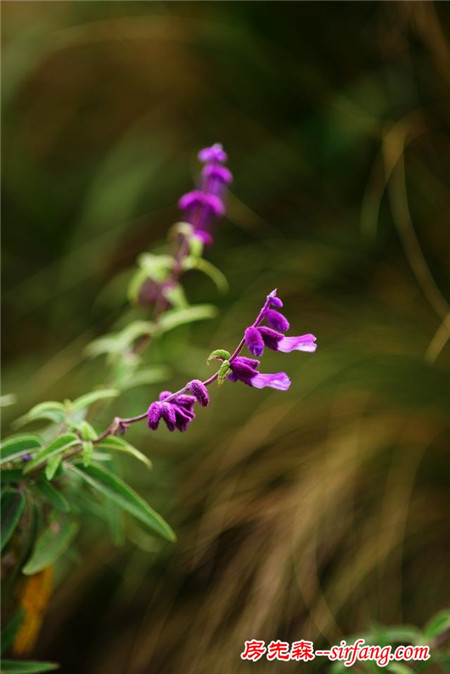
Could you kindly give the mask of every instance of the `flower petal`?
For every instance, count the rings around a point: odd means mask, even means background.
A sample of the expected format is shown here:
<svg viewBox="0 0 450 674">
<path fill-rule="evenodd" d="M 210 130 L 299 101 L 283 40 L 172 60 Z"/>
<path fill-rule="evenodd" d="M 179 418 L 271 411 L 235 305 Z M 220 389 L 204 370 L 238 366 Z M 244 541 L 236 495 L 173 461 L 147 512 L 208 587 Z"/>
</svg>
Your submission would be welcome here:
<svg viewBox="0 0 450 674">
<path fill-rule="evenodd" d="M 294 350 L 308 352 L 312 353 L 316 351 L 317 346 L 315 336 L 311 334 L 306 334 L 299 336 L 284 337 L 277 343 L 277 350 L 286 353 L 294 351 Z"/>
<path fill-rule="evenodd" d="M 289 389 L 291 382 L 287 374 L 283 372 L 271 374 L 264 374 L 260 373 L 251 379 L 250 386 L 260 389 L 268 387 L 278 390 L 285 391 Z"/>
</svg>

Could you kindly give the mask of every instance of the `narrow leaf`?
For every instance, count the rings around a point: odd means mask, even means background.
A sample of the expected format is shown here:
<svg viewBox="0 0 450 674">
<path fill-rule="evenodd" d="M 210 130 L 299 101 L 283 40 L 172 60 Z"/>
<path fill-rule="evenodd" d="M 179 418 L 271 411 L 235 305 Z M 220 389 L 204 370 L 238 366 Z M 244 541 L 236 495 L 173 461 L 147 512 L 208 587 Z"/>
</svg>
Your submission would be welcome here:
<svg viewBox="0 0 450 674">
<path fill-rule="evenodd" d="M 66 410 L 63 404 L 56 401 L 46 401 L 33 407 L 29 412 L 18 419 L 14 422 L 14 426 L 20 426 L 35 420 L 42 419 L 46 419 L 58 423 L 64 421 L 66 414 Z"/>
<path fill-rule="evenodd" d="M 53 564 L 67 549 L 78 531 L 79 526 L 77 522 L 67 519 L 60 515 L 57 517 L 55 512 L 50 520 L 49 524 L 42 532 L 38 538 L 31 556 L 22 570 L 23 574 L 30 575 L 36 573 Z"/>
<path fill-rule="evenodd" d="M 219 370 L 218 377 L 217 382 L 218 380 L 218 385 L 221 386 L 222 385 L 224 381 L 226 376 L 231 372 L 229 360 L 224 360 Z"/>
<path fill-rule="evenodd" d="M 103 439 L 98 445 L 99 448 L 103 448 L 112 451 L 118 451 L 126 453 L 132 456 L 146 465 L 148 468 L 152 467 L 151 461 L 141 452 L 137 449 L 121 438 L 113 436 L 110 436 Z"/>
<path fill-rule="evenodd" d="M 55 455 L 49 458 L 45 469 L 45 475 L 47 480 L 51 481 L 55 476 L 61 464 L 62 459 L 62 455 Z"/>
<path fill-rule="evenodd" d="M 17 468 L 13 469 L 1 469 L 0 473 L 1 484 L 8 484 L 16 482 L 23 480 L 23 475 L 22 468 Z"/>
<path fill-rule="evenodd" d="M 92 442 L 93 441 L 88 440 L 82 442 L 82 450 L 83 464 L 86 468 L 87 467 L 89 466 L 92 460 L 93 450 L 94 452 L 94 446 Z"/>
<path fill-rule="evenodd" d="M 67 450 L 80 442 L 79 438 L 74 434 L 66 434 L 56 439 L 52 442 L 39 453 L 38 456 L 28 463 L 24 469 L 24 474 L 26 474 L 44 462 L 55 456 L 59 456 Z"/>
<path fill-rule="evenodd" d="M 194 257 L 189 257 L 184 261 L 183 268 L 186 270 L 197 270 L 203 273 L 211 279 L 221 293 L 226 293 L 228 289 L 228 282 L 224 274 L 213 264 L 201 257 L 196 258 Z"/>
<path fill-rule="evenodd" d="M 80 466 L 69 465 L 70 470 L 74 472 L 94 489 L 113 501 L 123 509 L 145 524 L 154 531 L 170 541 L 175 541 L 175 535 L 171 528 L 156 511 L 155 511 L 132 489 L 115 475 L 111 472 L 97 466 L 92 465 L 87 468 Z"/>
<path fill-rule="evenodd" d="M 18 631 L 22 622 L 25 612 L 21 606 L 14 614 L 6 624 L 2 631 L 1 650 L 2 654 L 9 650 Z"/>
<path fill-rule="evenodd" d="M 212 351 L 208 357 L 207 362 L 207 364 L 209 364 L 215 359 L 223 360 L 227 360 L 230 359 L 231 355 L 227 350 L 221 349 L 217 349 L 213 351 Z"/>
<path fill-rule="evenodd" d="M 8 491 L 2 495 L 1 502 L 1 542 L 0 549 L 2 550 L 11 537 L 23 514 L 26 503 L 25 495 L 21 492 Z"/>
<path fill-rule="evenodd" d="M 162 317 L 159 322 L 160 331 L 163 333 L 175 328 L 181 325 L 196 321 L 208 319 L 215 317 L 217 314 L 217 309 L 212 305 L 208 305 L 197 305 L 181 309 L 175 309 L 167 311 Z"/>
<path fill-rule="evenodd" d="M 65 497 L 46 480 L 42 480 L 36 483 L 35 488 L 39 495 L 43 498 L 49 503 L 57 510 L 63 512 L 67 512 L 71 509 L 69 503 Z"/>
<path fill-rule="evenodd" d="M 1 674 L 39 674 L 59 669 L 59 665 L 55 663 L 32 661 L 24 661 L 2 660 L 1 663 Z"/>
<path fill-rule="evenodd" d="M 95 402 L 105 399 L 117 397 L 120 393 L 115 389 L 102 389 L 89 393 L 78 398 L 72 403 L 72 409 L 75 410 L 82 409 L 88 407 Z"/>
<path fill-rule="evenodd" d="M 42 446 L 42 440 L 40 436 L 36 435 L 22 435 L 7 439 L 2 443 L 0 451 L 0 465 L 8 461 L 13 461 L 22 457 L 32 451 L 35 451 Z"/>
</svg>

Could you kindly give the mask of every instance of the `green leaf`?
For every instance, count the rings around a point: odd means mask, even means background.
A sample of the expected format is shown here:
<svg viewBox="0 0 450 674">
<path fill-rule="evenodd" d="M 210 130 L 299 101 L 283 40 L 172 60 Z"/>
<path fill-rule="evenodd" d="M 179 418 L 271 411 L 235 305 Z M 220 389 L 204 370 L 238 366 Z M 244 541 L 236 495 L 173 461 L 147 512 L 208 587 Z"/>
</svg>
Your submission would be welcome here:
<svg viewBox="0 0 450 674">
<path fill-rule="evenodd" d="M 172 306 L 181 309 L 187 308 L 189 305 L 183 289 L 181 285 L 177 284 L 177 285 L 163 289 L 163 294 L 164 298 L 168 300 Z"/>
<path fill-rule="evenodd" d="M 38 456 L 28 463 L 24 469 L 24 474 L 26 474 L 49 459 L 62 454 L 68 449 L 79 443 L 80 439 L 74 434 L 66 434 L 56 439 L 52 442 L 39 453 Z"/>
<path fill-rule="evenodd" d="M 81 436 L 82 440 L 93 440 L 98 436 L 93 426 L 86 421 L 82 421 L 81 423 L 77 425 L 77 429 Z"/>
<path fill-rule="evenodd" d="M 166 312 L 161 318 L 159 322 L 159 327 L 161 334 L 177 327 L 191 322 L 213 318 L 217 315 L 217 309 L 212 305 L 203 304 L 205 305 L 197 305 L 181 309 L 173 309 Z"/>
<path fill-rule="evenodd" d="M 116 353 L 120 351 L 120 342 L 117 335 L 111 335 L 102 337 L 93 341 L 85 347 L 85 352 L 87 356 L 92 358 L 99 355 Z"/>
<path fill-rule="evenodd" d="M 219 370 L 218 375 L 218 385 L 221 386 L 224 382 L 227 375 L 231 372 L 230 363 L 228 360 L 224 360 Z"/>
<path fill-rule="evenodd" d="M 126 350 L 134 342 L 138 339 L 143 337 L 152 335 L 155 331 L 155 324 L 149 321 L 140 321 L 134 321 L 121 331 L 118 335 L 119 342 L 122 350 Z"/>
<path fill-rule="evenodd" d="M 82 409 L 88 407 L 95 402 L 105 399 L 117 397 L 119 395 L 119 391 L 115 389 L 103 389 L 94 391 L 78 398 L 72 403 L 71 408 L 74 410 Z"/>
<path fill-rule="evenodd" d="M 0 451 L 0 465 L 8 461 L 13 461 L 27 454 L 31 451 L 34 451 L 42 446 L 42 438 L 37 435 L 22 435 L 14 437 L 8 439 L 2 443 Z"/>
<path fill-rule="evenodd" d="M 49 458 L 45 469 L 45 475 L 48 481 L 52 480 L 55 476 L 61 464 L 62 460 L 62 455 L 55 455 Z"/>
<path fill-rule="evenodd" d="M 155 511 L 132 489 L 115 475 L 111 472 L 97 466 L 92 465 L 87 468 L 80 466 L 69 465 L 69 469 L 75 473 L 95 490 L 101 493 L 132 515 L 145 524 L 151 529 L 165 538 L 171 541 L 176 541 L 175 535 L 170 527 L 156 511 Z"/>
<path fill-rule="evenodd" d="M 35 488 L 39 495 L 43 498 L 49 503 L 57 510 L 62 512 L 66 512 L 70 511 L 70 507 L 69 503 L 65 497 L 46 480 L 41 480 L 36 483 Z"/>
<path fill-rule="evenodd" d="M 55 663 L 32 661 L 27 661 L 1 660 L 1 674 L 39 674 L 59 669 L 59 665 Z"/>
<path fill-rule="evenodd" d="M 391 672 L 394 674 L 412 674 L 413 670 L 411 668 L 404 664 L 400 663 L 392 663 L 387 666 L 387 671 Z"/>
<path fill-rule="evenodd" d="M 1 484 L 5 484 L 23 481 L 23 475 L 22 468 L 16 468 L 14 469 L 2 469 L 0 472 Z"/>
<path fill-rule="evenodd" d="M 1 542 L 0 549 L 2 550 L 11 537 L 23 514 L 26 503 L 26 496 L 21 492 L 8 491 L 3 494 L 1 500 Z"/>
<path fill-rule="evenodd" d="M 122 381 L 120 389 L 125 390 L 142 385 L 147 385 L 157 383 L 166 380 L 170 374 L 170 370 L 164 366 L 154 366 L 154 367 L 142 369 L 137 372 L 126 373 L 126 375 Z"/>
<path fill-rule="evenodd" d="M 231 354 L 226 350 L 222 349 L 217 349 L 213 351 L 212 351 L 208 357 L 207 362 L 207 364 L 209 364 L 215 359 L 223 360 L 227 360 L 231 358 Z"/>
<path fill-rule="evenodd" d="M 39 536 L 32 552 L 31 556 L 21 571 L 27 575 L 32 575 L 50 566 L 66 551 L 76 534 L 79 528 L 78 523 L 54 512 L 52 515 L 48 524 Z"/>
<path fill-rule="evenodd" d="M 4 394 L 0 396 L 0 408 L 11 406 L 17 402 L 17 396 L 14 394 Z"/>
<path fill-rule="evenodd" d="M 54 401 L 46 401 L 33 407 L 29 412 L 18 419 L 14 422 L 14 426 L 20 426 L 35 420 L 45 419 L 58 423 L 65 421 L 66 411 L 65 406 L 61 403 Z"/>
<path fill-rule="evenodd" d="M 424 637 L 428 640 L 433 640 L 448 630 L 450 630 L 450 610 L 446 609 L 441 611 L 431 618 L 431 619 L 426 625 L 423 631 Z"/>
<path fill-rule="evenodd" d="M 146 274 L 148 278 L 161 283 L 168 279 L 168 275 L 174 264 L 173 257 L 170 255 L 161 254 L 157 255 L 149 253 L 142 253 L 138 259 L 138 265 Z"/>
<path fill-rule="evenodd" d="M 92 441 L 88 440 L 89 441 L 82 441 L 82 450 L 83 464 L 85 467 L 89 466 L 92 460 L 93 450 L 94 452 L 94 446 Z"/>
<path fill-rule="evenodd" d="M 149 468 L 153 467 L 152 466 L 151 461 L 141 452 L 123 439 L 115 436 L 110 436 L 103 439 L 98 445 L 99 448 L 104 448 L 111 451 L 117 451 L 124 452 L 132 456 L 143 463 Z"/>
<path fill-rule="evenodd" d="M 19 629 L 26 611 L 21 607 L 20 607 L 14 614 L 6 624 L 2 631 L 2 637 L 1 650 L 2 654 L 6 652 L 10 647 L 14 640 L 15 636 Z"/>
<path fill-rule="evenodd" d="M 203 273 L 211 279 L 221 293 L 226 293 L 228 289 L 228 282 L 225 276 L 215 265 L 201 257 L 189 257 L 184 260 L 183 267 L 184 270 L 197 270 Z"/>
</svg>

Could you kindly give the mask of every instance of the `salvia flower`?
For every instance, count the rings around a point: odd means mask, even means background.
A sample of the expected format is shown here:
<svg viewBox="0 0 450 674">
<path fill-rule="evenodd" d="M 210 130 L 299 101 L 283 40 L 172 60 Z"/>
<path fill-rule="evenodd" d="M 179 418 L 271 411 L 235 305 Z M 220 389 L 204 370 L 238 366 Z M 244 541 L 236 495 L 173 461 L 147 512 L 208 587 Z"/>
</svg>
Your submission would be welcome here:
<svg viewBox="0 0 450 674">
<path fill-rule="evenodd" d="M 298 336 L 285 336 L 283 333 L 289 330 L 290 325 L 285 316 L 271 306 L 279 308 L 283 306 L 282 301 L 277 296 L 275 289 L 267 296 L 267 300 L 256 322 L 245 331 L 245 343 L 251 354 L 258 357 L 262 355 L 265 347 L 274 350 L 288 353 L 295 350 L 313 353 L 317 349 L 316 339 L 314 335 L 310 333 Z M 265 320 L 270 327 L 259 325 Z"/>
<path fill-rule="evenodd" d="M 266 346 L 270 349 L 287 353 L 295 350 L 307 352 L 315 352 L 317 345 L 315 336 L 311 334 L 307 334 L 296 336 L 287 337 L 273 329 L 262 326 L 257 328 L 265 346 Z"/>
<path fill-rule="evenodd" d="M 201 173 L 198 188 L 184 195 L 180 200 L 178 205 L 183 214 L 183 219 L 192 225 L 194 230 L 193 235 L 199 238 L 205 244 L 212 243 L 211 226 L 214 219 L 222 217 L 225 211 L 225 207 L 223 201 L 227 187 L 232 181 L 232 173 L 223 165 L 227 160 L 227 156 L 223 149 L 221 144 L 217 143 L 211 147 L 201 150 L 198 156 L 199 160 L 205 164 Z"/>
<path fill-rule="evenodd" d="M 291 382 L 287 374 L 283 372 L 275 373 L 269 373 L 265 374 L 258 371 L 259 361 L 255 359 L 251 359 L 244 357 L 237 357 L 229 364 L 232 371 L 227 377 L 231 382 L 241 381 L 249 386 L 260 389 L 268 387 L 280 390 L 287 390 L 290 386 Z"/>
<path fill-rule="evenodd" d="M 193 395 L 197 401 L 202 407 L 206 407 L 209 403 L 209 396 L 208 391 L 206 387 L 202 381 L 198 380 L 193 380 L 186 385 L 188 389 Z"/>
<path fill-rule="evenodd" d="M 251 326 L 246 329 L 244 335 L 245 342 L 248 349 L 253 355 L 258 357 L 262 355 L 264 350 L 264 342 L 262 337 L 258 328 Z"/>
<path fill-rule="evenodd" d="M 196 398 L 192 396 L 182 394 L 177 396 L 171 400 L 166 402 L 166 399 L 172 396 L 172 392 L 164 391 L 159 395 L 159 401 L 153 402 L 150 406 L 147 415 L 149 428 L 153 430 L 157 430 L 161 418 L 164 420 L 169 431 L 173 431 L 177 429 L 182 432 L 186 430 L 191 422 L 195 417 L 193 410 Z"/>
<path fill-rule="evenodd" d="M 268 309 L 265 313 L 265 318 L 267 322 L 273 329 L 278 330 L 284 332 L 290 329 L 290 325 L 288 321 L 283 314 L 273 309 Z"/>
</svg>

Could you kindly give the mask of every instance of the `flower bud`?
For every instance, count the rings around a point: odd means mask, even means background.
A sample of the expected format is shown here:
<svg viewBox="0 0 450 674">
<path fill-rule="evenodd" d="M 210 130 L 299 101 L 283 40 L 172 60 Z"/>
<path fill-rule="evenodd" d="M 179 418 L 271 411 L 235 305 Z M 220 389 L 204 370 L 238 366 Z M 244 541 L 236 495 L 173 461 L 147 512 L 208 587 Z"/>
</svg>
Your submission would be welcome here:
<svg viewBox="0 0 450 674">
<path fill-rule="evenodd" d="M 258 329 L 252 326 L 246 329 L 244 335 L 246 345 L 251 354 L 257 357 L 262 356 L 264 349 L 264 343 L 260 333 Z"/>
<path fill-rule="evenodd" d="M 273 309 L 268 309 L 265 314 L 266 319 L 268 324 L 274 329 L 283 332 L 289 330 L 290 325 L 288 321 L 283 314 Z"/>
<path fill-rule="evenodd" d="M 206 407 L 209 403 L 209 396 L 207 388 L 202 381 L 198 380 L 193 380 L 187 384 L 188 390 L 193 394 L 197 401 L 202 407 Z"/>
</svg>

